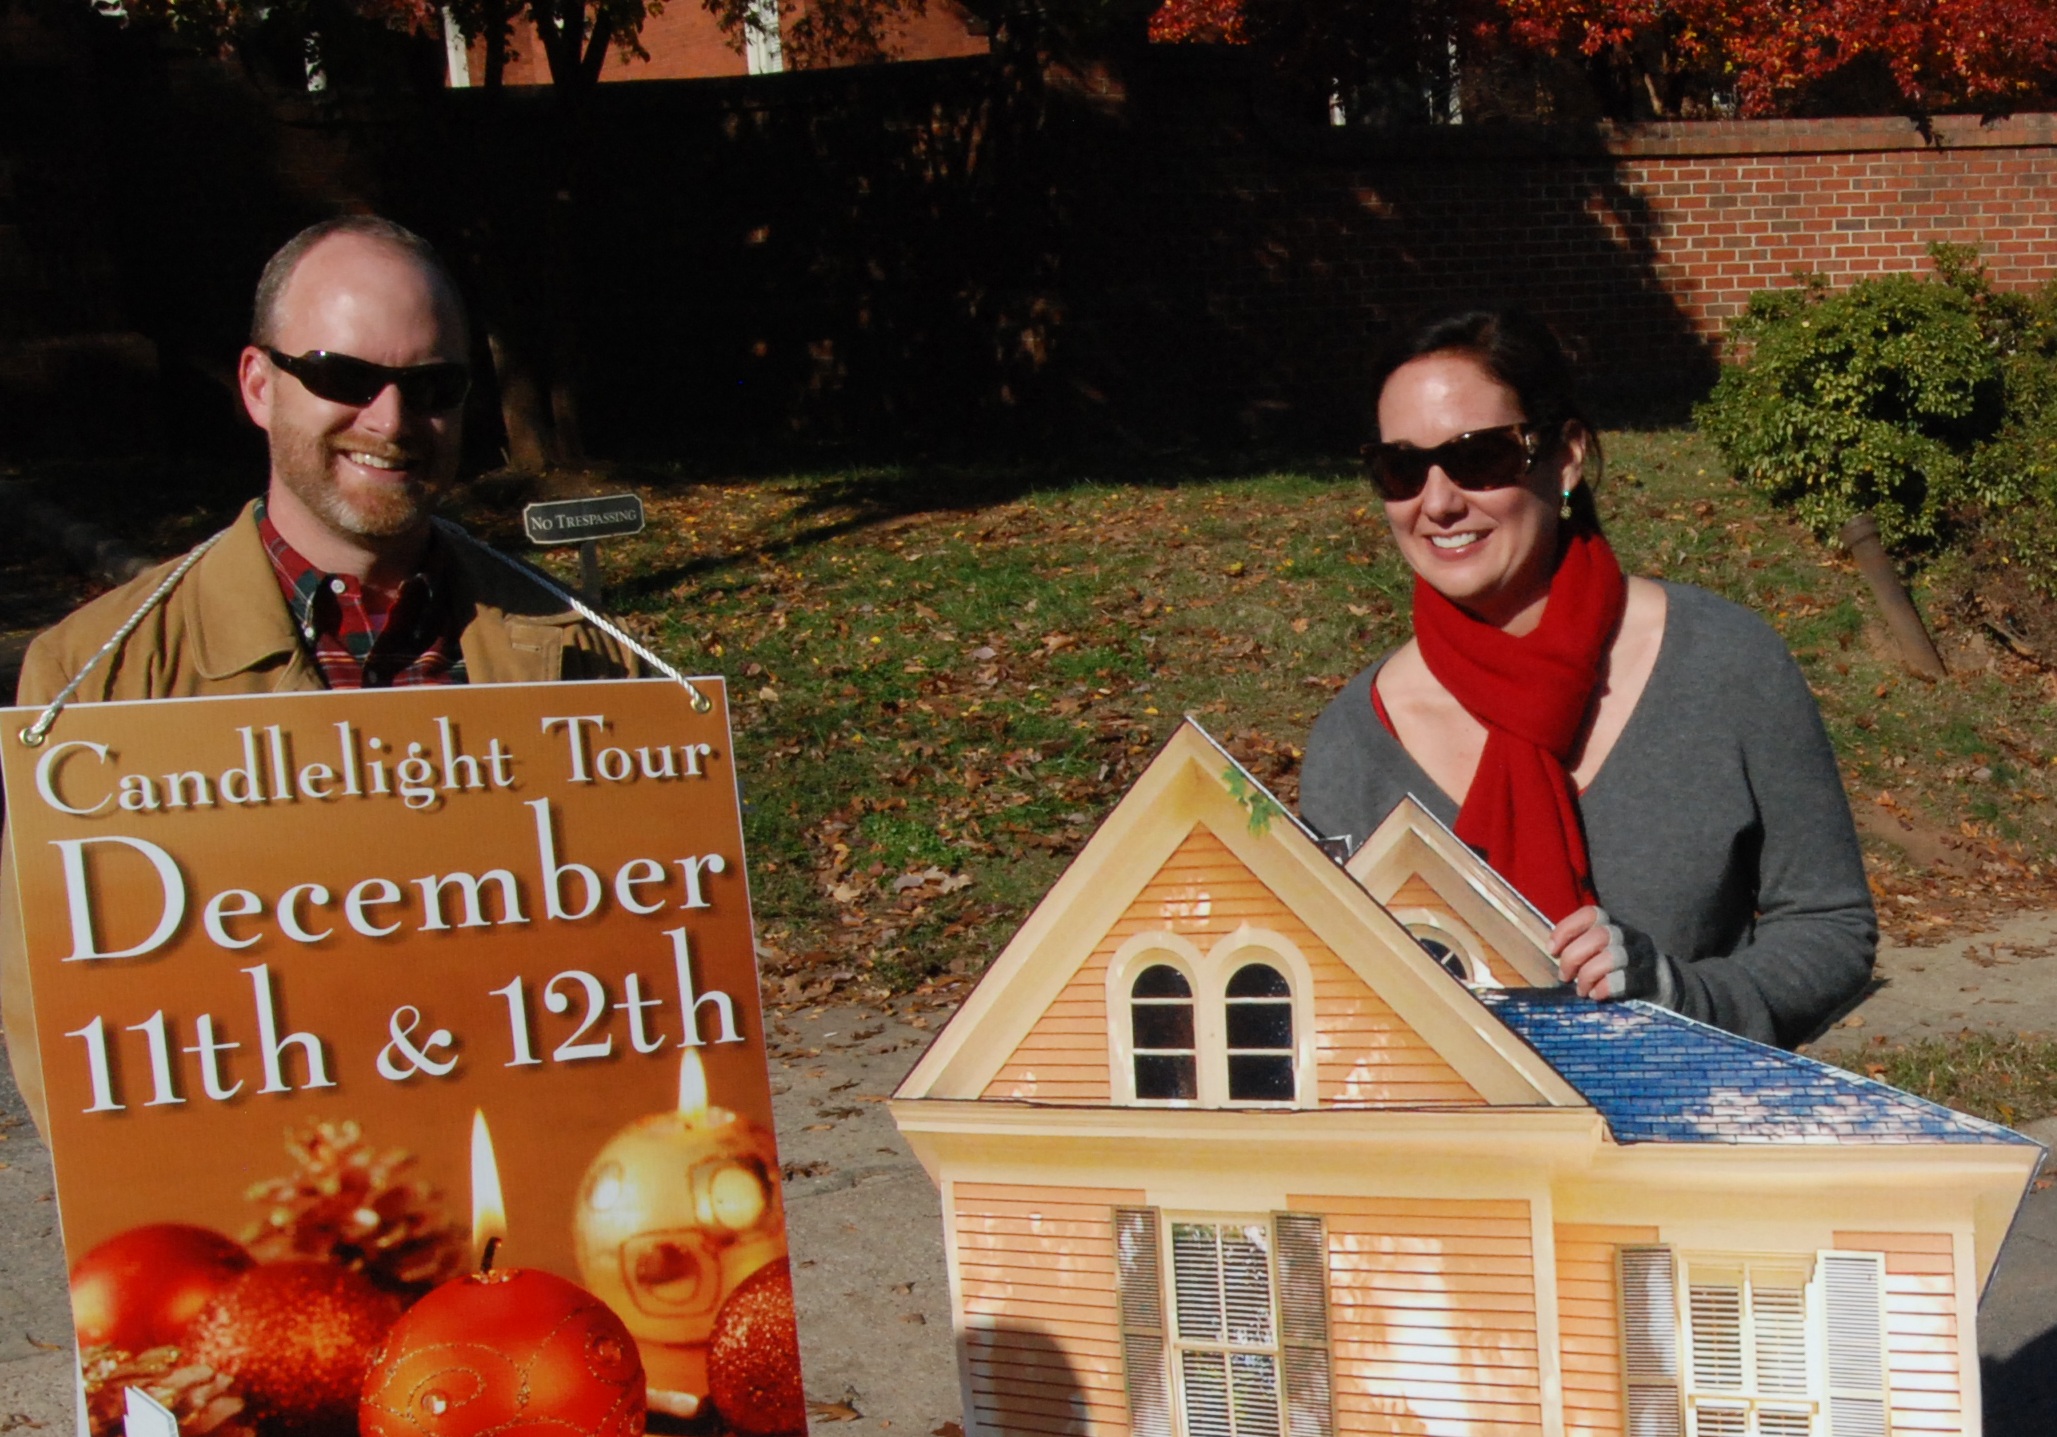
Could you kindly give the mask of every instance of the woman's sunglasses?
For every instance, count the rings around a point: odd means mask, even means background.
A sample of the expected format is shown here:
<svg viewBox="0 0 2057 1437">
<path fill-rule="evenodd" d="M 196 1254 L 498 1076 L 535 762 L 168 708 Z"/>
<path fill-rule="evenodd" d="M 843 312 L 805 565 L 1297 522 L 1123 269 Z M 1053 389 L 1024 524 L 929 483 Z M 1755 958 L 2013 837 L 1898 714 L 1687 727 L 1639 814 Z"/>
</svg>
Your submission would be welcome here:
<svg viewBox="0 0 2057 1437">
<path fill-rule="evenodd" d="M 263 350 L 273 364 L 299 381 L 312 395 L 330 402 L 361 408 L 370 404 L 390 385 L 396 387 L 406 409 L 423 413 L 445 413 L 462 405 L 470 387 L 470 369 L 463 363 L 444 362 L 405 367 L 390 367 L 343 354 L 319 350 L 293 357 L 266 346 Z"/>
<path fill-rule="evenodd" d="M 1372 443 L 1362 449 L 1372 480 L 1386 502 L 1399 503 L 1413 499 L 1423 491 L 1431 467 L 1440 468 L 1460 490 L 1479 492 L 1518 484 L 1541 453 L 1544 440 L 1540 431 L 1524 423 L 1464 433 L 1429 449 L 1394 443 Z"/>
</svg>

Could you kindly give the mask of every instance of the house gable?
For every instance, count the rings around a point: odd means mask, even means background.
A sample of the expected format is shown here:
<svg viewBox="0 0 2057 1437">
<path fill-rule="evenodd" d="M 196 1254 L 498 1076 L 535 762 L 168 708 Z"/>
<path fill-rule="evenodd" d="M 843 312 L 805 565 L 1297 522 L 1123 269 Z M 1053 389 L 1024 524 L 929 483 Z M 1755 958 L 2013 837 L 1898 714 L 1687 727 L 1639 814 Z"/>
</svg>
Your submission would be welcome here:
<svg viewBox="0 0 2057 1437">
<path fill-rule="evenodd" d="M 1382 905 L 1419 936 L 1435 936 L 1464 952 L 1487 971 L 1479 976 L 1500 987 L 1555 987 L 1559 980 L 1548 951 L 1550 925 L 1514 887 L 1490 869 L 1411 795 L 1402 801 L 1348 860 L 1345 868 Z"/>
<path fill-rule="evenodd" d="M 1315 1045 L 1302 1062 L 1298 1104 L 1369 1106 L 1466 1103 L 1584 1107 L 1584 1101 L 1536 1053 L 1496 1021 L 1219 746 L 1189 721 L 1177 731 L 1030 916 L 901 1087 L 898 1097 L 1119 1104 L 1126 1077 L 1109 1052 L 1125 1030 L 1108 1007 L 1108 972 L 1154 940 L 1173 953 L 1229 965 L 1246 945 L 1272 953 L 1294 983 L 1295 1041 Z"/>
<path fill-rule="evenodd" d="M 1196 824 L 1106 934 L 987 1086 L 981 1096 L 1053 1102 L 1115 1102 L 1124 992 L 1138 970 L 1156 958 L 1226 954 L 1232 964 L 1246 957 L 1277 962 L 1289 953 L 1303 960 L 1312 988 L 1314 1099 L 1320 1106 L 1421 1106 L 1482 1104 L 1486 1100 L 1347 965 L 1205 824 Z M 1186 940 L 1176 951 L 1164 939 Z"/>
</svg>

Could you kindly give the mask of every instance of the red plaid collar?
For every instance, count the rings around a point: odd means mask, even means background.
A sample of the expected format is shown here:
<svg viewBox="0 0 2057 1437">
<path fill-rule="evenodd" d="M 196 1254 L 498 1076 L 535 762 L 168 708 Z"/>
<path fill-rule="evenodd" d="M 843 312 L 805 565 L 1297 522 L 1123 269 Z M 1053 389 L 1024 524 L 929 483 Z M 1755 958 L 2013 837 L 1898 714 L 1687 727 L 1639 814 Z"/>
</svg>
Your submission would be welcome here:
<svg viewBox="0 0 2057 1437">
<path fill-rule="evenodd" d="M 335 690 L 459 683 L 466 682 L 446 546 L 432 534 L 422 568 L 390 595 L 366 588 L 356 577 L 321 572 L 286 541 L 269 519 L 267 505 L 260 499 L 254 517 L 293 622 L 328 688 Z"/>
</svg>

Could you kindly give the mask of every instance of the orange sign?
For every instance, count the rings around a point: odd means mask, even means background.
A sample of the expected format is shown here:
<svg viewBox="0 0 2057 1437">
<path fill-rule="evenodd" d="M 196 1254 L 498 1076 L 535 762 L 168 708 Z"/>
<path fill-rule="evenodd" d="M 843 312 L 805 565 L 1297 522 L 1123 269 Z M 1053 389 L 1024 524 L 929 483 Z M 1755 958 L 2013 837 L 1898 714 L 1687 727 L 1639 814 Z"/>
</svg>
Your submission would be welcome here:
<svg viewBox="0 0 2057 1437">
<path fill-rule="evenodd" d="M 468 1334 L 505 1366 L 525 1315 L 554 1314 L 537 1342 L 562 1341 L 561 1307 L 597 1299 L 575 1367 L 614 1341 L 619 1359 L 566 1430 L 642 1431 L 607 1395 L 647 1382 L 652 1410 L 763 1433 L 802 1426 L 796 1358 L 783 1378 L 795 1419 L 723 1408 L 723 1326 L 790 1310 L 785 1243 L 735 775 L 721 681 L 696 679 L 708 712 L 672 681 L 433 688 L 73 706 L 35 749 L 12 738 L 33 714 L 8 714 L 3 768 L 81 1347 L 167 1343 L 229 1376 L 260 1430 L 466 1433 L 491 1429 L 494 1385 L 537 1386 L 537 1370 L 428 1381 L 418 1347 L 443 1352 Z M 267 1300 L 330 1329 L 312 1336 L 362 1349 L 363 1380 L 318 1421 L 293 1405 L 294 1360 L 255 1341 Z M 495 1273 L 478 1278 L 482 1246 L 497 1232 Z M 778 1402 L 762 1381 L 727 1404 Z M 505 1217 L 472 1211 L 498 1185 Z M 477 1422 L 441 1421 L 471 1403 Z"/>
</svg>

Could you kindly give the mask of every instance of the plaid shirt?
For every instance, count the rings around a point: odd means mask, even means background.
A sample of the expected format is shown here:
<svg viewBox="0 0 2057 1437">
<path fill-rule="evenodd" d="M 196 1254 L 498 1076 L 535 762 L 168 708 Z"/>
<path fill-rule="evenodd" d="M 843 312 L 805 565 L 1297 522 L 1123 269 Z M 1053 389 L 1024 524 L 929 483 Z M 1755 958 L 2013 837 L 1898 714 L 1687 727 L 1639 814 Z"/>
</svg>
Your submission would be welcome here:
<svg viewBox="0 0 2057 1437">
<path fill-rule="evenodd" d="M 409 578 L 391 595 L 367 589 L 354 576 L 325 574 L 314 567 L 278 533 L 261 499 L 256 507 L 256 521 L 292 619 L 329 690 L 450 684 L 466 682 L 457 618 L 452 612 L 448 566 L 441 543 L 432 537 L 422 570 Z"/>
</svg>

